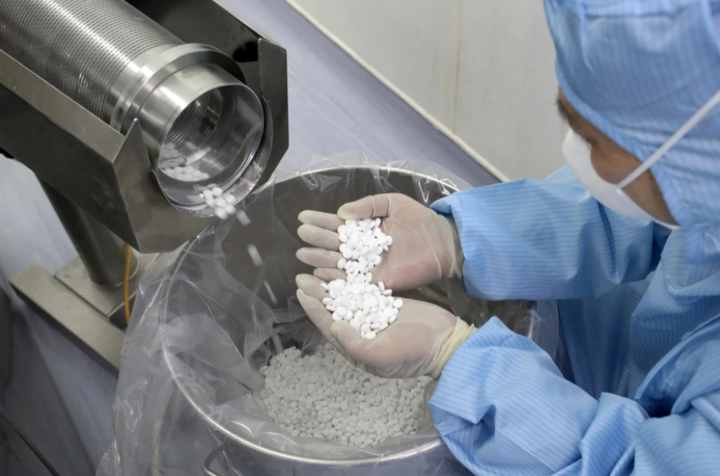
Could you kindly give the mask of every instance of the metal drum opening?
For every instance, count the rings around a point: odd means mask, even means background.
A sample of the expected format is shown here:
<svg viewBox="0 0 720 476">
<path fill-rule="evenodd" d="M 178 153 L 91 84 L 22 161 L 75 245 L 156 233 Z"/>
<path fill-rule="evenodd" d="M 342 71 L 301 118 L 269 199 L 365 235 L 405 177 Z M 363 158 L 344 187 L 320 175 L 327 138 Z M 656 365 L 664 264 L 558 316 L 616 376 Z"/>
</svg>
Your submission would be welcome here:
<svg viewBox="0 0 720 476">
<path fill-rule="evenodd" d="M 238 180 L 252 160 L 261 140 L 264 129 L 264 117 L 261 103 L 253 91 L 243 84 L 235 82 L 217 87 L 201 94 L 190 101 L 185 102 L 170 90 L 159 88 L 161 96 L 176 104 L 185 105 L 179 111 L 176 118 L 169 123 L 160 145 L 157 166 L 158 181 L 166 196 L 178 206 L 191 208 L 205 204 L 198 192 L 209 186 L 217 186 L 225 190 Z"/>
</svg>

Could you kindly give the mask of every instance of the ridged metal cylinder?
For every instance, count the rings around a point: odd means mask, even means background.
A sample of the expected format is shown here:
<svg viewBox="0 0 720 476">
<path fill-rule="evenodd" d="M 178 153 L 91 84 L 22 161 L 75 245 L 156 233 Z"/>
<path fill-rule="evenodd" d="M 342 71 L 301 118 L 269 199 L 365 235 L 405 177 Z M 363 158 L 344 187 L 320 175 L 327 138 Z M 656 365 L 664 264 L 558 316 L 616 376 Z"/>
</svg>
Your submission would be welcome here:
<svg viewBox="0 0 720 476">
<path fill-rule="evenodd" d="M 145 52 L 162 45 L 175 46 L 183 43 L 126 3 L 112 0 L 5 0 L 0 7 L 0 48 L 94 114 L 102 118 L 111 88 L 120 74 L 131 61 Z"/>
<path fill-rule="evenodd" d="M 254 92 L 238 79 L 242 77 L 238 65 L 224 54 L 206 45 L 187 45 L 122 0 L 0 0 L 0 48 L 19 62 L 79 104 L 121 132 L 126 133 L 135 120 L 139 121 L 161 189 L 173 205 L 190 210 L 203 209 L 204 203 L 198 192 L 209 185 L 231 188 L 251 161 L 262 136 L 264 125 L 262 105 Z M 178 176 L 177 167 L 195 173 Z"/>
</svg>

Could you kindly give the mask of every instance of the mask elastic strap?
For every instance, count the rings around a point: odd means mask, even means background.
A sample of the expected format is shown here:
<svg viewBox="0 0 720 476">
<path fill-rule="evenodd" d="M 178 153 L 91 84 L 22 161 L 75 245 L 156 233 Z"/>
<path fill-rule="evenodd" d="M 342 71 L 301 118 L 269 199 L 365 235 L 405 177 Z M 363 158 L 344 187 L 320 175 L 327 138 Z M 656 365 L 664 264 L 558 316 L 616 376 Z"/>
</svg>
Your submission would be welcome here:
<svg viewBox="0 0 720 476">
<path fill-rule="evenodd" d="M 720 91 L 719 91 L 702 107 L 656 151 L 639 167 L 618 184 L 619 190 L 624 188 L 652 166 L 656 162 L 669 150 L 678 142 L 706 116 L 720 101 Z"/>
</svg>

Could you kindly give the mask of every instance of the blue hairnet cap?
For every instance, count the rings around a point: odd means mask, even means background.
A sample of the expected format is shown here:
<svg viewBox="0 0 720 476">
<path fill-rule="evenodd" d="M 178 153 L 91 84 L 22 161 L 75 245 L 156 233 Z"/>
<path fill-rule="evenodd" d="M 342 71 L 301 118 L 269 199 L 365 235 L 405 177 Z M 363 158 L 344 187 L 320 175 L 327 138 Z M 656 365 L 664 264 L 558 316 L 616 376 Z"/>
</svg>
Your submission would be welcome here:
<svg viewBox="0 0 720 476">
<path fill-rule="evenodd" d="M 575 109 L 625 150 L 644 161 L 720 90 L 720 2 L 707 0 L 545 0 L 545 7 L 557 54 L 556 71 L 560 88 Z M 685 231 L 688 261 L 701 262 L 720 258 L 720 106 L 716 108 L 651 168 L 672 214 Z"/>
</svg>

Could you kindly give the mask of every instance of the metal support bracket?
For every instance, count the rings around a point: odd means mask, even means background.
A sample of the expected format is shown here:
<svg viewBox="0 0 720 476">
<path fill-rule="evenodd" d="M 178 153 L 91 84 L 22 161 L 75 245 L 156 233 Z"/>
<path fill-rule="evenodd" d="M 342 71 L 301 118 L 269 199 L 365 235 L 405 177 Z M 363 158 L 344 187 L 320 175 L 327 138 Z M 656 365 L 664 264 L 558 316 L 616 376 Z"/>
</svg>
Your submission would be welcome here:
<svg viewBox="0 0 720 476">
<path fill-rule="evenodd" d="M 115 326 L 121 329 L 126 328 L 126 320 L 124 310 L 124 293 L 123 286 L 107 287 L 99 286 L 92 282 L 86 268 L 80 258 L 76 258 L 55 274 L 55 279 L 59 281 L 89 304 L 96 310 L 101 313 L 103 317 Z M 138 255 L 138 268 L 130 280 L 130 304 L 132 308 L 139 281 L 145 274 L 148 268 L 152 263 L 156 255 Z"/>
<path fill-rule="evenodd" d="M 121 348 L 126 334 L 111 321 L 118 321 L 123 312 L 123 288 L 103 288 L 92 284 L 82 263 L 77 258 L 53 276 L 34 263 L 11 279 L 11 285 L 21 298 L 50 322 L 68 336 L 112 373 L 117 374 L 119 368 Z M 143 256 L 138 261 L 143 273 L 154 257 Z M 133 282 L 132 293 L 133 300 L 137 287 L 138 276 L 142 276 L 140 268 Z M 121 322 L 124 327 L 124 317 Z"/>
</svg>

